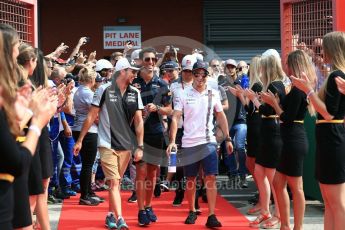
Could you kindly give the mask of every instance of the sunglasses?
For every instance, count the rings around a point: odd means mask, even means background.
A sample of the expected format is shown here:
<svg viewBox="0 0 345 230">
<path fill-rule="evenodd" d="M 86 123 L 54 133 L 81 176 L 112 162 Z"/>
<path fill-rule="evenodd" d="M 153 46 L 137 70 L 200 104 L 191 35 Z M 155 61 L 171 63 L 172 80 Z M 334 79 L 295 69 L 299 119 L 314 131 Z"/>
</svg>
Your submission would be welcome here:
<svg viewBox="0 0 345 230">
<path fill-rule="evenodd" d="M 207 76 L 207 74 L 203 72 L 198 73 L 196 72 L 192 73 L 194 74 L 194 77 L 198 77 L 202 76 L 204 78 L 208 77 Z"/>
<path fill-rule="evenodd" d="M 146 62 L 151 62 L 149 61 L 156 62 L 157 62 L 157 58 L 153 57 L 155 58 L 149 57 L 148 57 L 144 58 L 145 63 Z"/>
</svg>

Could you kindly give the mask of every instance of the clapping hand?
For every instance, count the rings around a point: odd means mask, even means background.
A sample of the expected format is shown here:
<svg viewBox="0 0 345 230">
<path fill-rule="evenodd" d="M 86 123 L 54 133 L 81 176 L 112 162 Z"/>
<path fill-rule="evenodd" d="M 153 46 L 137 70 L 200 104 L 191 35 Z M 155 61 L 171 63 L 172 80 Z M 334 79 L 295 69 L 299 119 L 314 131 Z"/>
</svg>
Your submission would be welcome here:
<svg viewBox="0 0 345 230">
<path fill-rule="evenodd" d="M 275 96 L 269 89 L 268 92 L 262 92 L 261 95 L 261 100 L 267 104 L 268 104 L 273 107 L 275 103 L 278 103 L 279 105 L 279 96 L 276 94 Z"/>
<path fill-rule="evenodd" d="M 304 72 L 301 73 L 301 78 L 296 78 L 295 76 L 291 75 L 290 78 L 292 82 L 292 84 L 298 88 L 299 89 L 306 93 L 306 94 L 314 88 L 311 86 L 311 82 Z"/>
</svg>

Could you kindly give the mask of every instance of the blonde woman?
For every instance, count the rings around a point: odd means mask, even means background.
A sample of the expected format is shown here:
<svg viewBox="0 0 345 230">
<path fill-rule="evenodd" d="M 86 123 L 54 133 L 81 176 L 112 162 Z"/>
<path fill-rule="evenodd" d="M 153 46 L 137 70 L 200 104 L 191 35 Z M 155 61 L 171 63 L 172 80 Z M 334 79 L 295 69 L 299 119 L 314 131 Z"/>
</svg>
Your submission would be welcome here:
<svg viewBox="0 0 345 230">
<path fill-rule="evenodd" d="M 274 186 L 277 196 L 281 220 L 281 230 L 290 230 L 290 206 L 289 197 L 287 191 L 288 184 L 293 196 L 294 212 L 294 230 L 299 230 L 303 229 L 303 220 L 305 209 L 305 202 L 302 179 L 304 158 L 308 151 L 308 142 L 303 123 L 308 104 L 306 94 L 302 91 L 293 86 L 290 91 L 286 96 L 284 101 L 279 101 L 273 93 L 267 92 L 262 94 L 262 100 L 273 107 L 280 118 L 281 123 L 280 127 L 283 144 L 282 154 L 274 180 Z M 310 57 L 303 50 L 297 50 L 290 53 L 287 60 L 289 74 L 299 78 L 303 72 L 309 76 L 313 83 L 314 88 L 316 85 L 316 73 Z"/>
<path fill-rule="evenodd" d="M 268 104 L 261 104 L 256 93 L 252 90 L 248 89 L 246 91 L 248 97 L 259 111 L 262 116 L 262 120 L 260 134 L 261 137 L 260 142 L 260 151 L 257 153 L 254 172 L 257 181 L 259 192 L 261 209 L 260 214 L 254 221 L 250 222 L 250 226 L 255 227 L 261 226 L 267 228 L 273 228 L 279 226 L 280 220 L 279 209 L 275 208 L 275 214 L 272 216 L 269 209 L 270 195 L 272 190 L 274 199 L 277 205 L 276 194 L 273 185 L 274 176 L 278 165 L 282 147 L 282 143 L 280 135 L 280 128 L 278 116 L 273 108 Z M 263 85 L 263 92 L 272 91 L 282 101 L 285 96 L 285 88 L 282 81 L 284 77 L 280 61 L 272 55 L 267 56 L 262 58 L 260 63 L 261 67 L 261 77 Z"/>
<path fill-rule="evenodd" d="M 82 165 L 80 177 L 80 197 L 79 204 L 82 205 L 97 206 L 101 201 L 92 197 L 94 195 L 91 189 L 91 181 L 92 167 L 96 157 L 97 151 L 97 146 L 98 130 L 97 126 L 94 122 L 89 129 L 83 140 L 82 146 L 83 146 L 80 152 L 81 156 Z M 73 134 L 74 139 L 77 140 L 80 134 L 83 124 L 86 119 L 90 109 L 94 93 L 92 89 L 94 85 L 97 74 L 93 69 L 88 67 L 85 67 L 80 70 L 79 75 L 79 81 L 80 85 L 74 96 L 73 100 L 75 111 L 75 117 L 74 124 L 72 128 Z"/>
<path fill-rule="evenodd" d="M 319 183 L 325 206 L 324 225 L 324 230 L 337 230 L 344 229 L 345 223 L 345 128 L 344 124 L 345 108 L 345 96 L 339 92 L 335 79 L 338 75 L 341 79 L 345 79 L 345 32 L 330 32 L 325 35 L 323 39 L 323 49 L 324 61 L 332 65 L 333 71 L 326 79 L 318 94 L 313 89 L 313 85 L 309 75 L 302 74 L 302 78 L 295 77 L 291 77 L 294 85 L 305 93 L 318 114 L 315 131 L 316 135 L 316 163 L 315 167 L 316 173 L 316 177 Z"/>
</svg>

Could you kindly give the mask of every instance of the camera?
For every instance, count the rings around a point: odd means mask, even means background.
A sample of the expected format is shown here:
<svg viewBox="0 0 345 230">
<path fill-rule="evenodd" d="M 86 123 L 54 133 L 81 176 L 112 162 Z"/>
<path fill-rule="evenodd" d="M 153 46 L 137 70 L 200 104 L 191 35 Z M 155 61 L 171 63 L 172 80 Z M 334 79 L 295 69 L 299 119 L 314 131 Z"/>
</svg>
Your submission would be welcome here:
<svg viewBox="0 0 345 230">
<path fill-rule="evenodd" d="M 89 43 L 91 39 L 90 37 L 85 37 L 85 43 Z"/>
<path fill-rule="evenodd" d="M 134 45 L 132 41 L 131 40 L 127 40 L 126 43 L 126 44 L 130 45 Z"/>
</svg>

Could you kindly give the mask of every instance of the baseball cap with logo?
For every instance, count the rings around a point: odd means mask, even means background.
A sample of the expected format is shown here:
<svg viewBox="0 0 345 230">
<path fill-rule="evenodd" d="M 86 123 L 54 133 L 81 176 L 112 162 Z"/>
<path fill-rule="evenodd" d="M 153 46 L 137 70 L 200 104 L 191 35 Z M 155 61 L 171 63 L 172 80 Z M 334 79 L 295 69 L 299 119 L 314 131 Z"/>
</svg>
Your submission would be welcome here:
<svg viewBox="0 0 345 230">
<path fill-rule="evenodd" d="M 179 67 L 178 63 L 177 63 L 174 61 L 169 61 L 165 63 L 163 67 L 164 70 L 173 69 L 178 69 Z"/>
<path fill-rule="evenodd" d="M 208 66 L 206 62 L 201 61 L 197 61 L 193 66 L 193 72 L 198 69 L 203 69 L 206 73 L 206 74 L 210 73 L 208 71 Z"/>
<path fill-rule="evenodd" d="M 181 64 L 182 66 L 182 70 L 192 70 L 193 68 L 193 66 L 196 61 L 196 60 L 195 56 L 191 55 L 186 55 L 182 60 Z"/>
<path fill-rule="evenodd" d="M 116 72 L 122 70 L 130 68 L 130 69 L 138 71 L 139 69 L 139 68 L 132 66 L 127 59 L 128 58 L 122 58 L 118 60 L 115 66 L 115 70 Z"/>
<path fill-rule="evenodd" d="M 101 59 L 96 62 L 95 71 L 99 72 L 100 71 L 104 69 L 111 69 L 115 68 L 113 66 L 108 60 L 104 59 Z"/>
<path fill-rule="evenodd" d="M 225 66 L 227 65 L 231 65 L 235 67 L 237 66 L 237 62 L 233 59 L 228 59 L 227 61 L 226 59 Z"/>
</svg>

